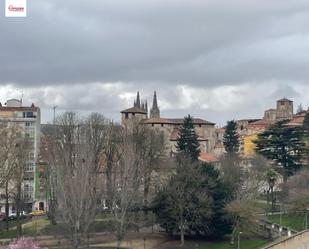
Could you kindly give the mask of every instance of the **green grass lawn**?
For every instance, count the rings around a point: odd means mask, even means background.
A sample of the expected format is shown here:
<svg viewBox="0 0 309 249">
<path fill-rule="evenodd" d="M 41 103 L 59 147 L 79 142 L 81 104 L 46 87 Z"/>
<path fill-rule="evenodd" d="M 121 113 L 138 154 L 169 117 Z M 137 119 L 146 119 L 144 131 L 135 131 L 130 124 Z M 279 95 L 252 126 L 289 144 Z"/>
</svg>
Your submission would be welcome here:
<svg viewBox="0 0 309 249">
<path fill-rule="evenodd" d="M 181 247 L 180 248 L 179 241 L 174 246 L 169 248 L 178 249 L 228 249 L 237 249 L 237 239 L 234 244 L 235 245 L 231 245 L 229 240 L 221 241 L 207 242 L 209 241 L 198 241 L 188 240 L 190 241 L 185 241 L 185 246 Z M 269 241 L 261 238 L 255 237 L 247 237 L 240 240 L 240 249 L 258 249 L 264 246 L 269 243 Z"/>
<path fill-rule="evenodd" d="M 282 216 L 282 222 L 281 224 L 292 229 L 297 231 L 301 231 L 304 230 L 304 225 L 305 215 L 295 214 L 287 215 L 289 214 L 285 214 L 283 215 Z M 273 222 L 280 224 L 280 215 L 270 215 L 266 218 Z M 308 224 L 309 222 L 309 217 L 308 219 Z"/>
<path fill-rule="evenodd" d="M 48 220 L 45 218 L 41 218 L 43 219 L 39 219 L 31 221 L 22 225 L 22 229 L 23 235 L 28 236 L 32 236 L 39 235 L 39 230 L 43 227 L 44 227 L 48 224 Z M 16 238 L 17 236 L 17 231 L 15 226 L 14 228 L 10 228 L 9 232 L 4 229 L 3 228 L 0 232 L 0 239 L 7 238 Z"/>
</svg>

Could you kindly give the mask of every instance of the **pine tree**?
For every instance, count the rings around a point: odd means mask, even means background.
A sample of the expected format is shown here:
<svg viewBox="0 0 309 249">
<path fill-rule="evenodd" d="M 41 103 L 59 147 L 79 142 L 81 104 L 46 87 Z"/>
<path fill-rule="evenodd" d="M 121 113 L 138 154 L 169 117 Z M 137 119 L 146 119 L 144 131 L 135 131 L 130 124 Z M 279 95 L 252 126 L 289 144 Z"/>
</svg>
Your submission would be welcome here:
<svg viewBox="0 0 309 249">
<path fill-rule="evenodd" d="M 226 130 L 224 134 L 223 141 L 224 146 L 227 153 L 230 154 L 237 154 L 239 151 L 239 135 L 237 131 L 237 123 L 233 120 L 227 122 Z"/>
<path fill-rule="evenodd" d="M 176 149 L 177 147 L 177 152 L 189 157 L 194 161 L 197 161 L 200 154 L 200 145 L 198 141 L 198 137 L 196 133 L 193 125 L 193 121 L 192 117 L 189 115 L 184 118 L 184 123 L 180 128 L 179 135 L 179 139 L 178 137 L 177 142 Z"/>
<path fill-rule="evenodd" d="M 293 175 L 302 165 L 302 160 L 304 156 L 305 152 L 305 144 L 303 138 L 304 133 L 302 128 L 298 127 L 292 127 L 292 128 L 284 126 L 288 121 L 279 121 L 267 130 L 260 134 L 255 142 L 256 146 L 256 151 L 267 158 L 276 162 L 279 166 L 283 167 L 284 181 L 289 176 Z"/>
<path fill-rule="evenodd" d="M 309 165 L 309 110 L 305 115 L 302 128 L 304 133 L 304 138 L 306 150 L 305 153 L 306 153 L 305 158 L 305 164 L 306 162 L 308 167 Z"/>
</svg>

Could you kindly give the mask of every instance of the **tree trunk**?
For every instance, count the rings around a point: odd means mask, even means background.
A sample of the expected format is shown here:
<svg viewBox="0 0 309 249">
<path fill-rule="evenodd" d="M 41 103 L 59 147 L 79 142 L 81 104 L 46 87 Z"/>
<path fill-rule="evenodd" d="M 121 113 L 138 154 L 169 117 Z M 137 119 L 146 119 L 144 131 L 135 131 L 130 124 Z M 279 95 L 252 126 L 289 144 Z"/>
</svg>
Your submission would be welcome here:
<svg viewBox="0 0 309 249">
<path fill-rule="evenodd" d="M 182 223 L 181 226 L 180 230 L 181 240 L 181 244 L 179 245 L 183 246 L 184 244 L 184 228 Z"/>
<path fill-rule="evenodd" d="M 180 246 L 183 246 L 184 244 L 184 224 L 183 213 L 181 209 L 180 216 L 180 236 L 181 242 Z"/>
<path fill-rule="evenodd" d="M 19 179 L 17 184 L 17 188 L 16 203 L 16 207 L 17 223 L 17 231 L 18 237 L 21 237 L 22 235 L 22 227 L 20 214 L 22 210 L 21 205 L 22 207 L 21 192 L 22 191 L 21 184 L 21 179 Z"/>
<path fill-rule="evenodd" d="M 9 195 L 8 186 L 8 182 L 6 182 L 5 189 L 5 206 L 6 222 L 6 231 L 10 230 L 9 229 Z"/>
<path fill-rule="evenodd" d="M 117 240 L 116 248 L 119 249 L 121 245 L 121 240 Z"/>
</svg>

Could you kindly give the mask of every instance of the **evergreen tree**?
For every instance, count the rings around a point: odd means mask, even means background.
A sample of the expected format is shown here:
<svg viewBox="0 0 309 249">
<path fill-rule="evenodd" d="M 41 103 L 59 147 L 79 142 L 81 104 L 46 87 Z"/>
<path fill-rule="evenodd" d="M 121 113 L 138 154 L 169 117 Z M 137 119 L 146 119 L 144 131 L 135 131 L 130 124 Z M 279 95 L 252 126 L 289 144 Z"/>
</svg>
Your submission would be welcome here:
<svg viewBox="0 0 309 249">
<path fill-rule="evenodd" d="M 192 117 L 189 115 L 184 118 L 184 124 L 180 127 L 179 136 L 176 147 L 177 148 L 177 152 L 182 154 L 186 156 L 186 157 L 190 157 L 193 161 L 197 161 L 200 154 L 200 145 L 198 141 L 198 137 L 196 133 L 193 125 L 193 121 Z"/>
<path fill-rule="evenodd" d="M 284 126 L 288 121 L 279 121 L 267 130 L 259 134 L 257 140 L 255 141 L 256 147 L 256 151 L 267 158 L 277 163 L 278 165 L 283 167 L 284 181 L 289 176 L 293 175 L 301 166 L 302 161 L 305 151 L 305 144 L 303 138 L 304 133 L 301 127 L 292 128 Z"/>
<path fill-rule="evenodd" d="M 229 121 L 228 120 L 227 124 L 223 139 L 223 143 L 226 151 L 228 154 L 237 154 L 239 151 L 239 135 L 237 131 L 237 123 L 233 120 Z"/>
<path fill-rule="evenodd" d="M 306 149 L 305 164 L 306 162 L 308 167 L 309 165 L 309 110 L 305 115 L 302 128 L 304 133 L 304 139 L 306 147 Z"/>
<path fill-rule="evenodd" d="M 214 238 L 221 238 L 232 231 L 232 225 L 230 221 L 226 219 L 226 215 L 225 206 L 227 202 L 231 201 L 231 194 L 228 188 L 222 180 L 218 171 L 212 165 L 208 164 L 193 163 L 184 158 L 178 162 L 176 173 L 171 178 L 167 186 L 158 193 L 153 203 L 153 210 L 157 217 L 157 222 L 171 234 L 181 232 L 181 227 L 190 234 Z M 187 164 L 191 164 L 190 168 Z"/>
</svg>

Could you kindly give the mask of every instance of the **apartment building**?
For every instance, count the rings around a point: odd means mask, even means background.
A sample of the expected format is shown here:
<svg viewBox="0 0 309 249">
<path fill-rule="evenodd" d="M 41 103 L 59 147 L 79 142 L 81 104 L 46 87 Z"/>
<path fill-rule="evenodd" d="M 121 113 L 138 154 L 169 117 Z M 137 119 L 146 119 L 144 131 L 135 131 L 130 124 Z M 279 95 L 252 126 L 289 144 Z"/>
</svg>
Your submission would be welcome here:
<svg viewBox="0 0 309 249">
<path fill-rule="evenodd" d="M 9 99 L 3 106 L 0 102 L 0 123 L 7 127 L 12 126 L 16 126 L 20 127 L 23 135 L 30 139 L 31 144 L 28 159 L 25 166 L 24 178 L 22 183 L 23 197 L 26 203 L 26 207 L 29 211 L 35 209 L 35 207 L 41 205 L 35 201 L 35 178 L 36 166 L 37 158 L 39 153 L 40 133 L 40 108 L 33 104 L 30 106 L 22 106 L 22 100 L 14 99 Z M 4 203 L 3 196 L 1 196 L 0 203 L 0 210 L 4 213 Z M 13 210 L 15 209 L 14 205 L 10 205 L 10 213 L 15 211 Z"/>
</svg>

